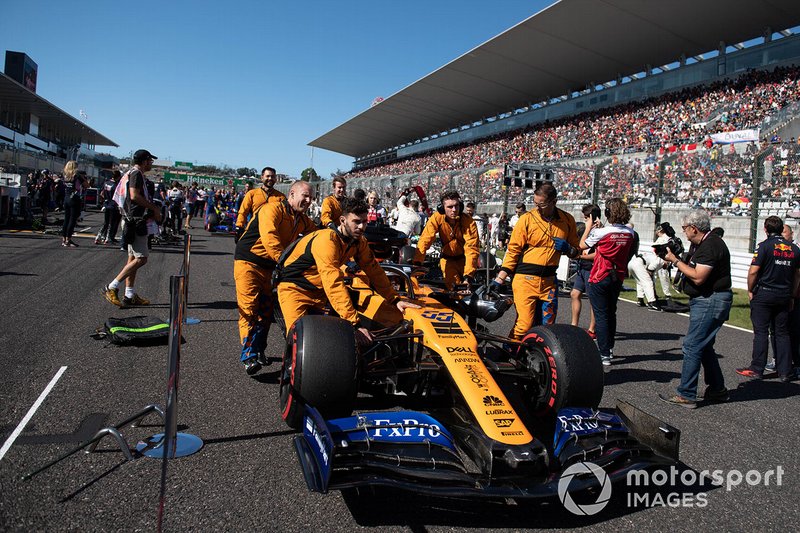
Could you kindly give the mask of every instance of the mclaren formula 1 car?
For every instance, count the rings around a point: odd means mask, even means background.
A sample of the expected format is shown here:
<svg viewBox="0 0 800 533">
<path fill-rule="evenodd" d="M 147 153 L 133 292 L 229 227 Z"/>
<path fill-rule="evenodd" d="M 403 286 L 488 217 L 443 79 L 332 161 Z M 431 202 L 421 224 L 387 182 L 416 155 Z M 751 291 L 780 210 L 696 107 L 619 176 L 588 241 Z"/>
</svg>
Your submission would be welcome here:
<svg viewBox="0 0 800 533">
<path fill-rule="evenodd" d="M 491 333 L 484 322 L 493 322 L 513 305 L 511 299 L 482 289 L 469 293 L 448 291 L 425 285 L 418 269 L 407 265 L 383 264 L 384 269 L 399 291 L 420 304 L 422 308 L 405 310 L 404 320 L 395 327 L 373 331 L 374 343 L 366 349 L 357 346 L 352 325 L 334 316 L 304 316 L 290 328 L 281 374 L 280 399 L 283 418 L 289 426 L 303 432 L 293 440 L 308 487 L 316 492 L 367 486 L 387 486 L 441 496 L 480 496 L 502 498 L 546 497 L 556 495 L 561 472 L 577 462 L 590 461 L 604 470 L 612 482 L 623 479 L 629 471 L 676 463 L 680 431 L 622 401 L 613 409 L 598 408 L 603 394 L 603 372 L 597 347 L 582 329 L 566 325 L 535 327 L 520 342 Z M 599 482 L 593 474 L 572 479 L 569 490 L 591 489 Z M 368 284 L 352 283 L 351 291 L 370 290 Z"/>
</svg>

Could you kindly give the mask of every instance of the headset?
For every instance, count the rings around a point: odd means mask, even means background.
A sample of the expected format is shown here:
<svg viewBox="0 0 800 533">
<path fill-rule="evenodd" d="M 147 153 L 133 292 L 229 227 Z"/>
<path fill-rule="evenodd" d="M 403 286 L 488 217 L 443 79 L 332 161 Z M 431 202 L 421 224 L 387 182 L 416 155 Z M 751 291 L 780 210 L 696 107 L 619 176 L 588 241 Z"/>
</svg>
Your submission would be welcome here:
<svg viewBox="0 0 800 533">
<path fill-rule="evenodd" d="M 445 193 L 440 199 L 440 201 L 436 207 L 436 211 L 444 216 L 445 212 L 443 204 L 445 195 L 449 195 L 449 193 Z M 461 199 L 459 194 L 458 201 L 458 215 L 463 214 L 465 208 L 465 204 Z"/>
</svg>

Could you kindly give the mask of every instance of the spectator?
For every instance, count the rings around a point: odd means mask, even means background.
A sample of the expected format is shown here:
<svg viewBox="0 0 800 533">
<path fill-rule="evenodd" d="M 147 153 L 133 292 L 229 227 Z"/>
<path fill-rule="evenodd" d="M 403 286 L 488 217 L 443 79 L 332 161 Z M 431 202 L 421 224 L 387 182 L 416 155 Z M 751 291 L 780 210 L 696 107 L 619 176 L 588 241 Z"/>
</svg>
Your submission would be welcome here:
<svg viewBox="0 0 800 533">
<path fill-rule="evenodd" d="M 526 205 L 523 203 L 518 203 L 515 207 L 515 215 L 513 215 L 509 221 L 509 225 L 512 231 L 520 217 L 526 212 Z"/>
<path fill-rule="evenodd" d="M 597 341 L 602 363 L 607 366 L 612 364 L 613 350 L 615 342 L 617 301 L 625 278 L 635 235 L 631 227 L 625 226 L 630 220 L 630 212 L 625 202 L 618 198 L 613 198 L 606 202 L 605 213 L 608 225 L 602 227 L 599 220 L 594 220 L 590 217 L 584 217 L 586 228 L 579 247 L 584 250 L 595 248 L 595 258 L 589 278 L 588 295 L 595 316 Z"/>
<path fill-rule="evenodd" d="M 664 258 L 679 270 L 685 280 L 683 292 L 689 296 L 689 325 L 687 333 L 683 340 L 683 361 L 680 384 L 675 395 L 668 397 L 658 395 L 665 402 L 690 409 L 697 408 L 697 393 L 700 370 L 702 365 L 707 386 L 703 395 L 705 401 L 727 401 L 729 395 L 714 347 L 717 333 L 728 318 L 732 302 L 730 253 L 725 243 L 718 235 L 711 233 L 710 218 L 706 211 L 698 209 L 691 212 L 683 218 L 682 229 L 692 246 L 686 260 L 681 259 L 668 250 Z"/>
<path fill-rule="evenodd" d="M 634 279 L 636 283 L 637 300 L 639 307 L 644 307 L 652 311 L 661 311 L 656 298 L 652 274 L 648 268 L 648 264 L 646 260 L 639 252 L 640 237 L 634 229 L 634 236 L 631 251 L 632 256 L 628 262 L 628 271 Z M 633 230 L 634 226 L 632 222 L 627 225 Z"/>
<path fill-rule="evenodd" d="M 191 223 L 191 219 L 196 215 L 196 208 L 195 206 L 198 199 L 198 185 L 195 181 L 188 189 L 186 195 L 186 219 L 184 229 L 192 229 Z"/>
<path fill-rule="evenodd" d="M 368 210 L 367 219 L 368 223 L 377 223 L 380 221 L 384 222 L 387 218 L 387 213 L 384 207 L 380 205 L 380 199 L 376 191 L 372 190 L 367 194 Z"/>
<path fill-rule="evenodd" d="M 784 224 L 778 216 L 770 216 L 765 221 L 764 228 L 767 238 L 759 244 L 748 272 L 748 292 L 750 300 L 754 337 L 753 342 L 752 360 L 749 367 L 737 369 L 738 374 L 751 379 L 761 379 L 766 365 L 770 324 L 774 322 L 776 369 L 782 381 L 787 382 L 796 379 L 792 364 L 791 341 L 788 327 L 790 313 L 793 309 L 795 295 L 800 285 L 800 249 L 782 235 Z"/>
<path fill-rule="evenodd" d="M 88 181 L 85 174 L 77 169 L 77 163 L 74 161 L 68 161 L 64 168 L 64 179 L 69 183 L 69 187 L 65 193 L 63 206 L 64 212 L 64 218 L 62 230 L 62 247 L 76 247 L 78 246 L 72 239 L 75 228 L 82 209 L 82 197 L 86 188 L 88 187 Z"/>
<path fill-rule="evenodd" d="M 578 326 L 582 307 L 582 296 L 587 293 L 588 287 L 588 281 L 595 257 L 595 253 L 593 249 L 587 250 L 580 250 L 580 254 L 576 257 L 577 263 L 577 268 L 574 278 L 573 287 L 570 292 L 572 316 L 571 325 Z M 582 207 L 582 212 L 584 219 L 588 216 L 593 220 L 600 218 L 600 208 L 595 204 L 587 204 Z M 596 339 L 596 332 L 595 334 L 596 322 L 594 314 L 590 304 L 589 309 L 590 318 L 587 332 L 592 339 Z M 576 229 L 578 237 L 582 236 L 585 229 L 585 222 L 576 223 Z"/>
<path fill-rule="evenodd" d="M 113 198 L 116 187 L 121 177 L 120 170 L 114 170 L 110 179 L 105 181 L 101 190 L 100 195 L 103 205 L 102 210 L 104 214 L 104 222 L 95 239 L 95 244 L 117 244 L 116 235 L 120 219 L 119 207 Z"/>
<path fill-rule="evenodd" d="M 122 232 L 128 255 L 126 265 L 111 282 L 103 288 L 103 294 L 107 301 L 120 307 L 150 305 L 150 301 L 135 293 L 135 282 L 138 271 L 147 263 L 149 253 L 148 244 L 148 221 L 152 219 L 156 224 L 161 222 L 160 208 L 151 199 L 145 180 L 145 173 L 152 169 L 152 164 L 156 157 L 146 150 L 140 149 L 133 154 L 134 167 L 121 178 L 114 195 L 117 202 L 120 206 L 123 216 Z M 118 295 L 118 286 L 125 281 L 125 292 L 122 301 Z"/>
<path fill-rule="evenodd" d="M 410 237 L 419 234 L 421 230 L 420 218 L 418 213 L 411 205 L 411 203 L 406 196 L 401 196 L 397 203 L 398 214 L 395 229 L 405 234 Z"/>
</svg>

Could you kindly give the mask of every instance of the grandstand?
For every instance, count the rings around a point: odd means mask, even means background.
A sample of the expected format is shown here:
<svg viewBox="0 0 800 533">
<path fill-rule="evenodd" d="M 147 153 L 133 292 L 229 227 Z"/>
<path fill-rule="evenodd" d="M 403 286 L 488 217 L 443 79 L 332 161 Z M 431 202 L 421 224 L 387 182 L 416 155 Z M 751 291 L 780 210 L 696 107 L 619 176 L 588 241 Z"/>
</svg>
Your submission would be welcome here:
<svg viewBox="0 0 800 533">
<path fill-rule="evenodd" d="M 6 55 L 5 73 L 0 73 L 0 167 L 4 167 L 7 172 L 23 175 L 37 170 L 61 171 L 68 159 L 77 160 L 80 169 L 86 171 L 90 177 L 97 177 L 101 168 L 108 168 L 116 161 L 115 157 L 96 152 L 96 146 L 118 146 L 115 142 L 69 114 L 36 93 L 37 65 L 24 53 L 8 51 Z"/>
<path fill-rule="evenodd" d="M 457 188 L 487 211 L 504 210 L 509 203 L 528 200 L 531 191 L 502 185 L 500 169 L 508 162 L 525 160 L 554 167 L 563 200 L 575 205 L 618 195 L 650 212 L 641 222 L 650 228 L 663 209 L 702 206 L 721 212 L 749 214 L 748 207 L 763 197 L 762 208 L 779 210 L 799 199 L 792 181 L 800 168 L 796 143 L 766 146 L 763 141 L 778 141 L 781 133 L 795 131 L 800 111 L 800 36 L 792 32 L 800 22 L 800 3 L 789 1 L 676 1 L 668 4 L 630 0 L 561 0 L 312 141 L 310 145 L 354 156 L 351 187 L 381 190 L 392 196 L 409 185 L 423 185 L 432 196 L 446 188 Z M 720 133 L 754 142 L 718 145 Z M 327 194 L 327 183 L 321 184 L 319 194 Z"/>
</svg>

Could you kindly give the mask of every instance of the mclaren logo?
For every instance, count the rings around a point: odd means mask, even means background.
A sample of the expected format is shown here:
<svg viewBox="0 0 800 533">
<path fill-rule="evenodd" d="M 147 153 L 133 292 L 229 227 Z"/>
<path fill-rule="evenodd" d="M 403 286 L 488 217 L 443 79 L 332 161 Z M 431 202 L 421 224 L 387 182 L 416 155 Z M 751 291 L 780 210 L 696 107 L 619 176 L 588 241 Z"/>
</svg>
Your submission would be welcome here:
<svg viewBox="0 0 800 533">
<path fill-rule="evenodd" d="M 490 407 L 488 406 L 494 407 L 501 406 L 505 405 L 503 401 L 499 398 L 491 395 L 488 395 L 483 397 L 484 406 Z"/>
<path fill-rule="evenodd" d="M 495 424 L 498 428 L 505 428 L 509 427 L 514 423 L 515 419 L 511 419 L 505 418 L 501 419 L 495 418 L 493 420 Z"/>
</svg>

